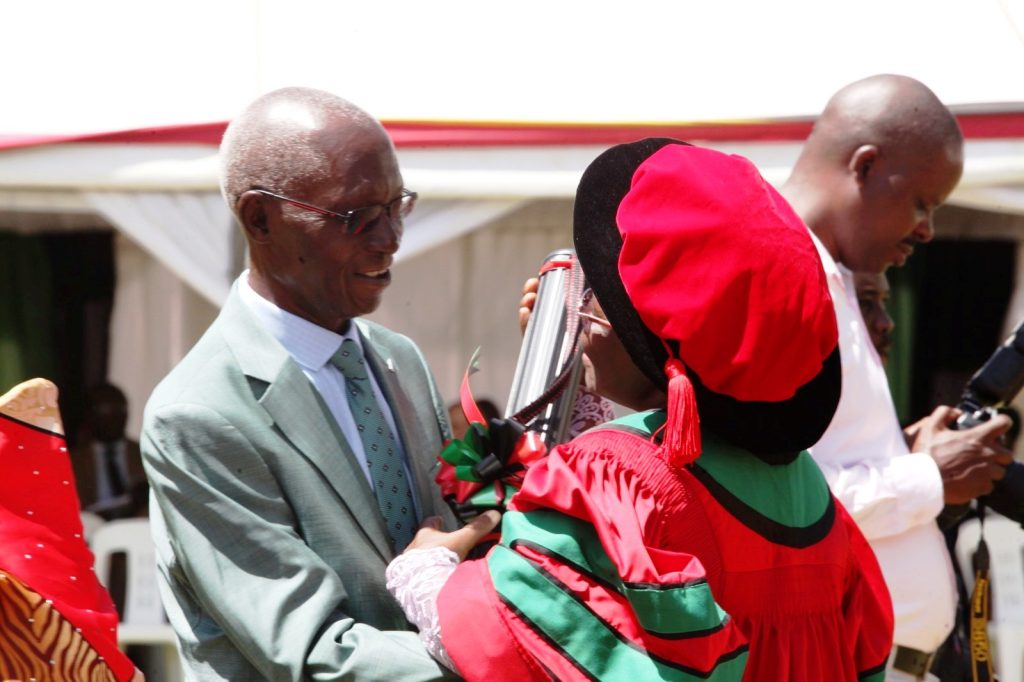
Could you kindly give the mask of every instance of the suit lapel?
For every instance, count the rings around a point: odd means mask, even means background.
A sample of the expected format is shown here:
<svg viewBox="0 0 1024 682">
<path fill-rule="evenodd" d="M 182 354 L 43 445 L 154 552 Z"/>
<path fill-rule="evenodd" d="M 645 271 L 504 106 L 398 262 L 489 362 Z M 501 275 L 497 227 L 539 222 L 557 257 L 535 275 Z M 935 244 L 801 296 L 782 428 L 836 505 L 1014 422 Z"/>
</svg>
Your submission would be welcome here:
<svg viewBox="0 0 1024 682">
<path fill-rule="evenodd" d="M 224 309 L 226 327 L 232 331 L 224 336 L 235 353 L 242 371 L 257 382 L 254 391 L 270 422 L 326 478 L 385 562 L 390 561 L 394 554 L 375 499 L 364 474 L 331 414 L 310 381 L 278 342 L 265 332 L 247 310 L 233 288 Z"/>
<path fill-rule="evenodd" d="M 441 513 L 435 503 L 433 476 L 433 467 L 440 452 L 421 452 L 432 443 L 439 443 L 439 436 L 436 432 L 436 423 L 425 424 L 422 418 L 423 408 L 418 409 L 410 397 L 410 391 L 404 388 L 401 382 L 412 378 L 398 375 L 401 369 L 388 349 L 375 342 L 368 328 L 361 324 L 356 326 L 362 334 L 364 354 L 391 409 L 406 455 L 413 478 L 421 514 L 420 522 L 425 517 Z M 429 396 L 429 389 L 424 386 L 416 395 Z M 435 433 L 429 432 L 432 425 Z M 432 405 L 428 407 L 432 415 Z"/>
</svg>

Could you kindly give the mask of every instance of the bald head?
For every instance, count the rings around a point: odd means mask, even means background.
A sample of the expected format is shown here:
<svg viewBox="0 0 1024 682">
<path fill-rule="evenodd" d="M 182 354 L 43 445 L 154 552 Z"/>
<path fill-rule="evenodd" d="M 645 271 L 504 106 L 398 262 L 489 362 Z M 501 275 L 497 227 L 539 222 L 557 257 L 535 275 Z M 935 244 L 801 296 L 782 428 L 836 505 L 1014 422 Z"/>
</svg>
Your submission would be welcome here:
<svg viewBox="0 0 1024 682">
<path fill-rule="evenodd" d="M 863 145 L 875 145 L 886 150 L 899 151 L 944 148 L 959 157 L 962 144 L 962 136 L 955 117 L 927 86 L 911 77 L 883 74 L 862 79 L 840 89 L 829 101 L 814 127 L 803 149 L 798 164 L 809 164 L 819 168 L 825 165 L 845 165 L 857 148 Z"/>
<path fill-rule="evenodd" d="M 806 142 L 782 193 L 835 260 L 852 270 L 879 273 L 891 265 L 903 265 L 917 246 L 934 238 L 933 214 L 955 188 L 963 169 L 963 139 L 955 118 L 929 88 L 910 77 L 880 74 L 853 83 L 839 90 L 829 101 Z"/>
<path fill-rule="evenodd" d="M 258 188 L 285 195 L 301 195 L 301 188 L 327 181 L 331 174 L 331 146 L 338 144 L 340 136 L 368 134 L 387 139 L 387 134 L 378 121 L 350 102 L 327 92 L 309 88 L 291 87 L 273 91 L 255 100 L 228 125 L 220 147 L 221 189 L 229 208 L 237 214 L 238 196 L 251 189 Z"/>
</svg>

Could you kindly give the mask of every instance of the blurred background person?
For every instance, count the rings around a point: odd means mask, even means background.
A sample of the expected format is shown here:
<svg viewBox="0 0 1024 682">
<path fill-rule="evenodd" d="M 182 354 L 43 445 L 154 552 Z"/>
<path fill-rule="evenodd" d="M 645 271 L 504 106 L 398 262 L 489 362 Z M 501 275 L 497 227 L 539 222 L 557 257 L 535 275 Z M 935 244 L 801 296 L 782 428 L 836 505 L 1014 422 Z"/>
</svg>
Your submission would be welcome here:
<svg viewBox="0 0 1024 682">
<path fill-rule="evenodd" d="M 145 516 L 147 512 L 148 485 L 142 465 L 138 442 L 127 437 L 125 429 L 128 418 L 128 404 L 125 395 L 116 385 L 106 383 L 94 387 L 88 394 L 79 443 L 72 452 L 72 462 L 80 503 L 83 510 L 95 513 L 108 520 L 136 516 Z"/>
<path fill-rule="evenodd" d="M 890 286 L 885 273 L 855 272 L 853 278 L 857 298 L 862 316 L 873 346 L 877 352 L 883 365 L 887 365 L 892 345 L 893 319 L 886 308 L 890 298 Z"/>
</svg>

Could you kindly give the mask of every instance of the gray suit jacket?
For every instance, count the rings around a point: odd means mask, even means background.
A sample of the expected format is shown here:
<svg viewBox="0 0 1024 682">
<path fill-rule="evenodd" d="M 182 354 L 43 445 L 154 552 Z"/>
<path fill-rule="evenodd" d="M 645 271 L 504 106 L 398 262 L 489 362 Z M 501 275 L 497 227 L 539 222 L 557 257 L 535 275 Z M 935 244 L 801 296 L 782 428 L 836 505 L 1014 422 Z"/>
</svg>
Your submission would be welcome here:
<svg viewBox="0 0 1024 682">
<path fill-rule="evenodd" d="M 426 653 L 385 586 L 384 568 L 394 556 L 370 486 L 327 408 L 297 363 L 259 324 L 233 290 L 219 317 L 184 359 L 155 390 L 146 407 L 142 441 L 144 465 L 152 487 L 152 515 L 163 598 L 182 647 L 187 671 L 191 679 L 271 680 L 422 680 L 442 678 L 446 673 Z M 422 355 L 410 339 L 360 319 L 357 323 L 368 359 L 393 412 L 408 455 L 422 515 L 441 514 L 450 529 L 455 522 L 433 484 L 434 464 L 448 430 L 446 411 Z"/>
</svg>

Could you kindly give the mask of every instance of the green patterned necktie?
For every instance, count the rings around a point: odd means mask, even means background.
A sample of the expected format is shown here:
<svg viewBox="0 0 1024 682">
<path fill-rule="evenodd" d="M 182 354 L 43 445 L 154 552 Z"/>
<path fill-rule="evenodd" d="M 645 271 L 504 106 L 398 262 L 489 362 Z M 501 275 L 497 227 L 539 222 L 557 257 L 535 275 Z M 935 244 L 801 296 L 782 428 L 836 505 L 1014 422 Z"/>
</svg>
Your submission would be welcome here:
<svg viewBox="0 0 1024 682">
<path fill-rule="evenodd" d="M 344 374 L 347 399 L 362 442 L 375 496 L 396 553 L 401 552 L 411 540 L 415 531 L 415 515 L 411 490 L 405 471 L 402 449 L 395 435 L 389 426 L 375 398 L 369 378 L 369 371 L 359 345 L 351 339 L 345 339 L 339 349 L 329 361 Z"/>
</svg>

